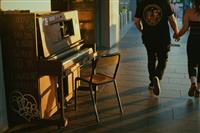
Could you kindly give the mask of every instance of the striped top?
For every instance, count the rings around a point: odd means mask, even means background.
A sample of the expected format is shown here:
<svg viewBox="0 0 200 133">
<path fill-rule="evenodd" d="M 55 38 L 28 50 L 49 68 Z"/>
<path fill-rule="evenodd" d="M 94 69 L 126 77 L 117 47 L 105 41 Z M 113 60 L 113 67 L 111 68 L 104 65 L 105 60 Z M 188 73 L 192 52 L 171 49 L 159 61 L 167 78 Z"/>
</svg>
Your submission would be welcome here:
<svg viewBox="0 0 200 133">
<path fill-rule="evenodd" d="M 190 28 L 190 35 L 196 36 L 200 36 L 200 21 L 191 21 L 189 22 Z"/>
</svg>

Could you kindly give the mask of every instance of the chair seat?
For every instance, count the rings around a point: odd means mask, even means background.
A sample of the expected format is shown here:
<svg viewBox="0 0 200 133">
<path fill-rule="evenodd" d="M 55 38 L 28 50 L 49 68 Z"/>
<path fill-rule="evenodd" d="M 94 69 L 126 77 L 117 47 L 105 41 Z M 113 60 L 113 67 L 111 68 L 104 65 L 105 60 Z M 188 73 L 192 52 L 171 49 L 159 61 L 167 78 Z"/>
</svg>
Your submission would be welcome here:
<svg viewBox="0 0 200 133">
<path fill-rule="evenodd" d="M 113 82 L 114 79 L 111 77 L 107 75 L 99 73 L 98 73 L 94 75 L 93 74 L 92 83 L 93 84 L 98 85 L 107 83 L 112 82 Z M 81 77 L 81 79 L 87 82 L 90 82 L 90 76 L 85 76 Z"/>
</svg>

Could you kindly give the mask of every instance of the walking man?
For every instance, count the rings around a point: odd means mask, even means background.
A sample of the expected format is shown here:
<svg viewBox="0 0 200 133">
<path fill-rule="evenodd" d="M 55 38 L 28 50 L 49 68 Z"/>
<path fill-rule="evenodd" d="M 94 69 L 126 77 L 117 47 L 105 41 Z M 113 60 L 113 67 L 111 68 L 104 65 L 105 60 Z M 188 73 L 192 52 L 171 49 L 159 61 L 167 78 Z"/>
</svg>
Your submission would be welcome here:
<svg viewBox="0 0 200 133">
<path fill-rule="evenodd" d="M 171 43 L 171 38 L 170 36 L 169 23 L 175 35 L 178 34 L 178 28 L 177 24 L 176 19 L 174 16 L 174 11 L 169 1 L 170 0 L 139 0 L 137 4 L 135 16 L 134 21 L 134 23 L 137 29 L 142 33 L 142 37 L 143 43 L 147 51 L 149 79 L 150 79 L 149 89 L 153 91 L 155 95 L 159 95 L 160 93 L 160 80 L 162 79 L 167 62 L 168 58 L 168 52 L 170 51 Z"/>
</svg>

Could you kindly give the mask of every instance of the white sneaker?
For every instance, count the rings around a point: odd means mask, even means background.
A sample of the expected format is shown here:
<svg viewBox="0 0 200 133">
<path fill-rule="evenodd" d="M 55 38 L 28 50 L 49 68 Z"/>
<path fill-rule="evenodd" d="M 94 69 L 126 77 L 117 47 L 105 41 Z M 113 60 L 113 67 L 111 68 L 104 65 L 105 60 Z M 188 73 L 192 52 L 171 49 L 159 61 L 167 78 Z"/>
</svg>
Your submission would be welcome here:
<svg viewBox="0 0 200 133">
<path fill-rule="evenodd" d="M 154 94 L 158 96 L 160 93 L 160 85 L 159 78 L 156 76 L 155 76 L 152 81 L 153 81 L 154 90 L 153 88 L 153 90 Z"/>
</svg>

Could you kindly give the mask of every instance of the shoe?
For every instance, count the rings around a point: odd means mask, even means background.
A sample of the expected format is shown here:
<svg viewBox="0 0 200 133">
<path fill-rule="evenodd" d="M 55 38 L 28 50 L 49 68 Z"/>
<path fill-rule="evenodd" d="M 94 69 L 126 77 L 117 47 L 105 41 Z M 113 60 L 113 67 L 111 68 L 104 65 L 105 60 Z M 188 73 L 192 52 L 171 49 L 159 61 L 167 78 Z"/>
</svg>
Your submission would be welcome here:
<svg viewBox="0 0 200 133">
<path fill-rule="evenodd" d="M 154 90 L 153 88 L 153 90 L 154 94 L 158 96 L 160 93 L 160 85 L 159 78 L 156 76 L 155 76 L 152 81 L 153 83 Z"/>
<path fill-rule="evenodd" d="M 154 88 L 153 83 L 151 82 L 148 87 L 149 90 L 153 90 Z"/>
<path fill-rule="evenodd" d="M 195 98 L 196 97 L 200 97 L 200 89 L 196 89 L 194 93 Z"/>
<path fill-rule="evenodd" d="M 192 83 L 190 88 L 188 92 L 188 96 L 193 97 L 196 89 L 197 89 L 197 87 L 195 83 Z"/>
</svg>

